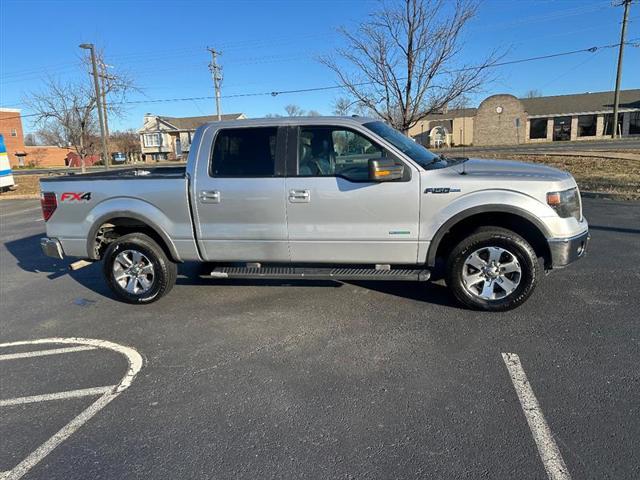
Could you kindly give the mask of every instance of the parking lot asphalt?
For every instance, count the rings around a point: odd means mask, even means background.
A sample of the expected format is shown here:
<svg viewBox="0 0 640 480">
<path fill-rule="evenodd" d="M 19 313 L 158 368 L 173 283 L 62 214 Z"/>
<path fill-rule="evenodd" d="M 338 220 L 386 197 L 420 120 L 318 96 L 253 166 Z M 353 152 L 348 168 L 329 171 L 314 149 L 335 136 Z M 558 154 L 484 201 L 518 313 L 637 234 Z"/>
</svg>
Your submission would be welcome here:
<svg viewBox="0 0 640 480">
<path fill-rule="evenodd" d="M 55 337 L 77 337 L 106 340 L 134 348 L 144 357 L 144 366 L 128 388 L 27 471 L 24 479 L 322 478 L 357 479 L 424 478 L 548 478 L 543 462 L 501 353 L 517 353 L 571 478 L 640 478 L 640 268 L 640 204 L 586 199 L 583 205 L 593 233 L 588 257 L 546 277 L 528 303 L 508 313 L 479 313 L 458 308 L 444 287 L 436 284 L 222 281 L 200 279 L 198 265 L 182 265 L 178 284 L 168 296 L 149 306 L 131 306 L 113 300 L 103 280 L 99 263 L 71 273 L 67 263 L 43 257 L 38 249 L 44 226 L 37 201 L 0 201 L 0 343 Z M 87 351 L 0 361 L 0 399 L 111 385 L 126 371 L 126 361 L 112 352 Z M 0 471 L 7 471 L 91 404 L 95 396 L 0 407 Z M 15 347 L 11 353 L 31 351 L 33 347 Z"/>
</svg>

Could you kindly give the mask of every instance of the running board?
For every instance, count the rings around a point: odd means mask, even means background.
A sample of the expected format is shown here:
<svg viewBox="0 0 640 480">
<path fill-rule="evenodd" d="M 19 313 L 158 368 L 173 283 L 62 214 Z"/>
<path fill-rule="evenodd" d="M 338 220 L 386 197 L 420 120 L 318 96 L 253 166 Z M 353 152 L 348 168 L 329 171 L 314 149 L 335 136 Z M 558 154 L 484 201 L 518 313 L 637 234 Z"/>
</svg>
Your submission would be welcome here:
<svg viewBox="0 0 640 480">
<path fill-rule="evenodd" d="M 291 279 L 324 280 L 352 281 L 363 280 L 398 281 L 427 281 L 430 277 L 430 271 L 426 269 L 387 269 L 361 268 L 310 268 L 288 267 L 267 267 L 257 268 L 235 267 L 217 267 L 210 273 L 210 278 L 223 279 Z"/>
</svg>

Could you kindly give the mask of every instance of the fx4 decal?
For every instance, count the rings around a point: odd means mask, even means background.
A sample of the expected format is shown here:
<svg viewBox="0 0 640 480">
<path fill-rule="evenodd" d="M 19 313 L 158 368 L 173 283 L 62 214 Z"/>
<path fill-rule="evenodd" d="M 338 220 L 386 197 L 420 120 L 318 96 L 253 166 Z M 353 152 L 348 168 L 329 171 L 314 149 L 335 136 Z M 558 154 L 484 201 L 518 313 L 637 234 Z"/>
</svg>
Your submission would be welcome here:
<svg viewBox="0 0 640 480">
<path fill-rule="evenodd" d="M 443 194 L 453 193 L 462 191 L 458 188 L 440 187 L 436 188 L 429 188 L 425 189 L 424 193 Z"/>
<path fill-rule="evenodd" d="M 82 193 L 84 192 L 77 193 L 75 192 L 63 192 L 60 198 L 61 202 L 70 202 L 79 201 L 77 202 L 90 201 L 91 199 L 91 192 Z"/>
</svg>

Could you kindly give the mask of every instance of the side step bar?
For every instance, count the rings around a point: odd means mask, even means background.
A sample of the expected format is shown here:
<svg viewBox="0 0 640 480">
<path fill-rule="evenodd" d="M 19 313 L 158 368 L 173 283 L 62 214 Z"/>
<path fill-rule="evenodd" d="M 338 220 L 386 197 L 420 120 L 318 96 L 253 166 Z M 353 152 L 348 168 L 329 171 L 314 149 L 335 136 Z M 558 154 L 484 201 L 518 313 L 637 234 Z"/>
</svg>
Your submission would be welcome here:
<svg viewBox="0 0 640 480">
<path fill-rule="evenodd" d="M 310 268 L 288 267 L 264 267 L 258 268 L 236 267 L 217 267 L 210 273 L 210 278 L 223 279 L 294 279 L 351 281 L 360 280 L 401 281 L 427 281 L 430 277 L 430 271 L 426 269 L 392 269 L 356 268 Z"/>
</svg>

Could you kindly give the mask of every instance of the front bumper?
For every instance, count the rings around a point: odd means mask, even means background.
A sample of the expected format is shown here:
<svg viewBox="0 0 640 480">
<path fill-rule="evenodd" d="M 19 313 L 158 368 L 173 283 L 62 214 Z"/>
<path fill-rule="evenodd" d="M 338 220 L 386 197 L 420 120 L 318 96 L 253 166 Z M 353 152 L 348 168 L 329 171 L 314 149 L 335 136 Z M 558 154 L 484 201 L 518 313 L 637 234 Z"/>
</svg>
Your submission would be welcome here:
<svg viewBox="0 0 640 480">
<path fill-rule="evenodd" d="M 45 237 L 40 239 L 40 243 L 43 254 L 50 257 L 61 259 L 64 257 L 64 253 L 61 244 L 58 239 L 54 238 L 49 238 Z"/>
<path fill-rule="evenodd" d="M 588 230 L 574 237 L 559 239 L 554 238 L 548 240 L 551 257 L 552 268 L 562 268 L 579 259 L 586 255 L 588 244 L 591 237 Z"/>
</svg>

